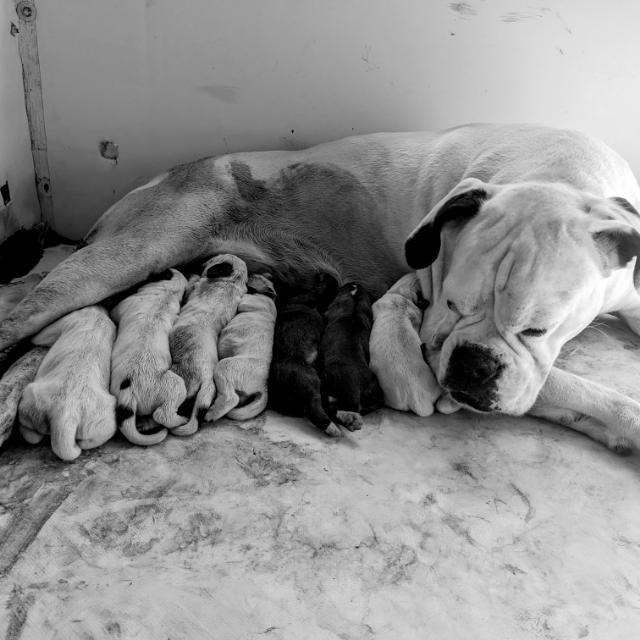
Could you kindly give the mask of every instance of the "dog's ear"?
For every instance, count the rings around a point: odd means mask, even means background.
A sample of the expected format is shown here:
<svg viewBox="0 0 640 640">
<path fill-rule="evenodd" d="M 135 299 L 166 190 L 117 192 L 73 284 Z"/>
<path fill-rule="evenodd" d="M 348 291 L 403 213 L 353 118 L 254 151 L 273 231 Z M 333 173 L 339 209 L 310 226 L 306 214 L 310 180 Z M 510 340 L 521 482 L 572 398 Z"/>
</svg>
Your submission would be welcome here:
<svg viewBox="0 0 640 640">
<path fill-rule="evenodd" d="M 204 275 L 207 279 L 212 280 L 217 278 L 228 277 L 232 275 L 234 268 L 232 264 L 228 262 L 221 262 L 212 265 L 206 269 Z"/>
<path fill-rule="evenodd" d="M 428 267 L 437 259 L 441 246 L 441 232 L 444 225 L 448 223 L 463 224 L 478 213 L 483 202 L 490 197 L 486 185 L 477 179 L 467 179 L 462 182 L 442 201 L 437 204 L 410 235 L 405 244 L 405 256 L 407 264 L 413 269 L 422 269 Z"/>
<path fill-rule="evenodd" d="M 591 231 L 591 235 L 598 250 L 603 260 L 603 265 L 605 272 L 626 267 L 632 259 L 636 258 L 633 278 L 636 289 L 640 288 L 640 233 L 628 225 L 614 222 L 599 225 Z"/>
<path fill-rule="evenodd" d="M 632 214 L 636 216 L 640 219 L 640 214 L 636 208 L 625 198 L 621 197 L 612 197 L 608 198 L 627 212 Z"/>
</svg>

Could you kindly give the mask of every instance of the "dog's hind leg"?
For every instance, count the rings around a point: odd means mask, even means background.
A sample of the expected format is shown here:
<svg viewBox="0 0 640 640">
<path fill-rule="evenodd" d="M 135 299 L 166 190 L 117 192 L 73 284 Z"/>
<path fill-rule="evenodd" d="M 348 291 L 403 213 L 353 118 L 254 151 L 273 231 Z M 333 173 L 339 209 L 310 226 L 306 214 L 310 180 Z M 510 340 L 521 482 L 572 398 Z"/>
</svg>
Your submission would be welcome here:
<svg viewBox="0 0 640 640">
<path fill-rule="evenodd" d="M 80 308 L 97 303 L 110 296 L 130 288 L 143 281 L 150 275 L 168 268 L 206 255 L 211 243 L 210 229 L 202 222 L 187 219 L 169 225 L 166 215 L 154 225 L 154 220 L 146 218 L 136 226 L 135 220 L 121 232 L 101 238 L 75 252 L 57 266 L 9 313 L 0 326 L 0 351 L 33 334 L 63 315 Z M 176 221 L 180 219 L 181 211 L 179 207 L 171 214 Z M 136 211 L 128 211 L 135 218 Z"/>
<path fill-rule="evenodd" d="M 198 431 L 199 421 L 207 419 L 205 412 L 211 405 L 216 392 L 216 387 L 212 379 L 203 383 L 197 393 L 195 399 L 190 417 L 186 424 L 171 429 L 171 434 L 179 436 L 187 436 L 192 435 Z"/>
<path fill-rule="evenodd" d="M 179 411 L 187 397 L 187 390 L 183 379 L 172 370 L 168 370 L 162 376 L 159 386 L 158 393 L 158 397 L 162 399 L 162 403 L 153 411 L 153 419 L 167 428 L 174 429 L 187 423 L 191 414 L 191 410 L 185 415 Z"/>
</svg>

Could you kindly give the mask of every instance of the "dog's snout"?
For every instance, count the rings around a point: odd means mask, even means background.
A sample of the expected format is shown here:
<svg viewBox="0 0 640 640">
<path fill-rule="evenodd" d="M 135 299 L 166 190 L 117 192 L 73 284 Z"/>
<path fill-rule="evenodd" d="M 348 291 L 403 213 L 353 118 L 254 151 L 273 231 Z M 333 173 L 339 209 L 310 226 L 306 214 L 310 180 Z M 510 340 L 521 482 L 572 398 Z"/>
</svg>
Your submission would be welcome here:
<svg viewBox="0 0 640 640">
<path fill-rule="evenodd" d="M 497 379 L 503 366 L 498 357 L 486 346 L 474 343 L 465 343 L 456 347 L 451 354 L 444 383 L 445 387 L 453 391 L 461 392 L 477 398 L 481 397 L 486 399 L 495 388 Z"/>
</svg>

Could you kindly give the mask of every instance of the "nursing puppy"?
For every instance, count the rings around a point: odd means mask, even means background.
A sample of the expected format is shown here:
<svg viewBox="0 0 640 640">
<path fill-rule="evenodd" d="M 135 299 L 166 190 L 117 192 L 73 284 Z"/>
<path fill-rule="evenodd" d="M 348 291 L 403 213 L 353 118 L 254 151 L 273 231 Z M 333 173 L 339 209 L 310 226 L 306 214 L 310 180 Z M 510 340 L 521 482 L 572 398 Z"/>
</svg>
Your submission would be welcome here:
<svg viewBox="0 0 640 640">
<path fill-rule="evenodd" d="M 221 332 L 218 344 L 219 363 L 214 367 L 214 380 L 216 388 L 216 399 L 204 418 L 208 421 L 215 421 L 226 415 L 234 420 L 245 420 L 255 417 L 265 409 L 268 397 L 267 386 L 273 347 L 274 328 L 276 320 L 275 290 L 271 279 L 261 274 L 252 274 L 248 279 L 247 292 L 241 299 L 236 315 Z"/>
<path fill-rule="evenodd" d="M 65 316 L 43 330 L 32 339 L 36 345 L 51 347 L 41 362 L 34 381 L 25 387 L 18 409 L 21 434 L 29 443 L 37 443 L 50 432 L 52 451 L 63 460 L 69 461 L 79 457 L 81 450 L 97 447 L 110 439 L 116 431 L 115 399 L 109 392 L 110 359 L 116 328 L 103 307 L 90 306 Z"/>
<path fill-rule="evenodd" d="M 372 411 L 382 406 L 382 392 L 375 375 L 369 368 L 369 341 L 373 321 L 371 305 L 372 297 L 361 285 L 351 282 L 342 286 L 324 314 L 325 324 L 324 334 L 320 343 L 319 359 L 323 385 L 323 393 L 335 421 L 352 431 L 361 428 L 362 422 L 361 414 Z"/>
<path fill-rule="evenodd" d="M 235 315 L 240 301 L 246 292 L 247 270 L 245 263 L 234 255 L 224 254 L 211 259 L 205 263 L 202 276 L 194 285 L 190 292 L 186 303 L 180 313 L 170 334 L 169 342 L 173 363 L 172 370 L 186 382 L 186 399 L 181 406 L 176 407 L 177 415 L 189 418 L 187 423 L 171 430 L 176 435 L 191 435 L 197 431 L 199 420 L 212 403 L 216 392 L 214 381 L 214 370 L 219 358 L 217 345 L 220 332 Z"/>
<path fill-rule="evenodd" d="M 376 375 L 384 394 L 384 405 L 397 410 L 410 411 L 420 416 L 430 416 L 435 408 L 434 400 L 440 393 L 440 388 L 432 371 L 423 358 L 419 333 L 426 304 L 422 296 L 418 279 L 414 272 L 402 277 L 390 288 L 386 294 L 373 304 L 373 326 L 370 339 L 370 367 Z"/>
<path fill-rule="evenodd" d="M 305 416 L 319 429 L 330 436 L 340 436 L 341 432 L 328 415 L 323 405 L 320 377 L 316 368 L 316 364 L 320 343 L 324 329 L 324 321 L 321 314 L 325 309 L 328 301 L 332 299 L 336 288 L 335 280 L 326 274 L 319 274 L 313 280 L 313 285 L 297 291 L 293 291 L 283 288 L 278 291 L 278 313 L 275 326 L 273 353 L 268 383 L 269 404 L 272 408 L 286 415 Z"/>
<path fill-rule="evenodd" d="M 186 396 L 186 388 L 182 379 L 171 370 L 171 356 L 169 348 L 169 334 L 180 309 L 180 305 L 187 285 L 185 277 L 177 270 L 171 269 L 158 276 L 157 280 L 145 284 L 132 295 L 121 301 L 111 312 L 111 316 L 118 325 L 118 331 L 111 359 L 111 392 L 117 398 L 118 420 L 122 432 L 133 444 L 152 445 L 161 442 L 168 434 L 164 428 L 151 433 L 141 433 L 136 426 L 136 417 L 152 414 L 155 421 L 166 427 L 176 427 L 187 421 L 175 414 L 175 408 L 183 402 Z"/>
</svg>

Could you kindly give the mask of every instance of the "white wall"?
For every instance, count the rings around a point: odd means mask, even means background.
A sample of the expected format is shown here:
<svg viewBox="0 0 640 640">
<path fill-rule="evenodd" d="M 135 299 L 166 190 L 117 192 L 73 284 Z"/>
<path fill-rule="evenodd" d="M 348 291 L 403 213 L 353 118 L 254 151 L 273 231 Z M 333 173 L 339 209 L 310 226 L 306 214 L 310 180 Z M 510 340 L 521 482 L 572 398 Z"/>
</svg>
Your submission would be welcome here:
<svg viewBox="0 0 640 640">
<path fill-rule="evenodd" d="M 583 129 L 600 136 L 625 155 L 640 175 L 640 37 L 640 2 L 636 0 L 556 0 L 547 3 L 522 0 L 266 0 L 40 0 L 38 21 L 40 52 L 55 211 L 59 232 L 79 237 L 110 203 L 148 176 L 180 162 L 229 150 L 299 147 L 356 132 L 441 128 L 469 121 L 535 121 Z M 119 164 L 101 158 L 97 149 L 102 138 L 113 139 L 119 146 Z"/>
<path fill-rule="evenodd" d="M 0 199 L 0 241 L 21 226 L 30 227 L 39 221 L 40 214 L 37 199 L 29 133 L 25 109 L 21 67 L 19 55 L 17 38 L 10 35 L 10 22 L 19 23 L 12 0 L 0 0 L 0 186 L 8 181 L 11 195 L 11 203 L 5 209 Z"/>
</svg>

